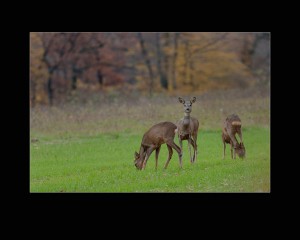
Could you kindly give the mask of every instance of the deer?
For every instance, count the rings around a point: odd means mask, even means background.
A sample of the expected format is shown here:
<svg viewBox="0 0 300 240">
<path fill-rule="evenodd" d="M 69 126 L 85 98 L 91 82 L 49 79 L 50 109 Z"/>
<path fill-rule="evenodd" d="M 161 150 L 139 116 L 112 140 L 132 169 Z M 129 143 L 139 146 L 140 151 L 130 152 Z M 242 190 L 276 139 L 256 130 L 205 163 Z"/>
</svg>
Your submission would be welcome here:
<svg viewBox="0 0 300 240">
<path fill-rule="evenodd" d="M 181 150 L 182 151 L 183 150 L 182 146 L 182 142 L 183 140 L 187 140 L 188 141 L 188 145 L 190 156 L 190 162 L 193 163 L 196 161 L 198 149 L 197 151 L 197 138 L 199 125 L 199 121 L 195 118 L 190 116 L 190 114 L 192 111 L 192 104 L 196 102 L 196 97 L 191 98 L 189 101 L 185 101 L 183 98 L 179 97 L 178 99 L 181 104 L 182 102 L 184 109 L 184 118 L 178 121 L 177 125 L 178 131 L 178 137 Z M 193 153 L 193 157 L 192 159 L 191 153 L 191 149 L 190 145 L 192 145 L 194 150 Z"/>
<path fill-rule="evenodd" d="M 168 158 L 165 164 L 164 169 L 166 169 L 172 157 L 173 152 L 172 148 L 176 150 L 179 156 L 179 160 L 180 168 L 182 168 L 182 154 L 181 150 L 178 145 L 175 144 L 174 139 L 175 135 L 177 131 L 177 127 L 174 123 L 170 122 L 160 122 L 160 123 L 153 125 L 143 136 L 140 147 L 139 154 L 135 150 L 134 157 L 134 164 L 138 170 L 144 170 L 146 166 L 147 161 L 154 150 L 156 150 L 155 161 L 156 161 L 155 166 L 155 170 L 157 170 L 158 162 L 158 158 L 161 147 L 162 144 L 166 144 L 169 152 Z"/>
<path fill-rule="evenodd" d="M 231 157 L 232 159 L 236 159 L 236 153 L 238 154 L 239 158 L 244 158 L 245 156 L 245 152 L 246 152 L 242 137 L 242 131 L 241 127 L 242 125 L 241 120 L 237 114 L 230 114 L 225 120 L 223 126 L 222 135 L 223 147 L 224 145 L 223 152 L 223 159 L 225 158 L 225 154 L 226 144 L 230 144 L 231 148 Z M 240 139 L 240 143 L 236 140 L 235 134 L 238 134 Z"/>
</svg>

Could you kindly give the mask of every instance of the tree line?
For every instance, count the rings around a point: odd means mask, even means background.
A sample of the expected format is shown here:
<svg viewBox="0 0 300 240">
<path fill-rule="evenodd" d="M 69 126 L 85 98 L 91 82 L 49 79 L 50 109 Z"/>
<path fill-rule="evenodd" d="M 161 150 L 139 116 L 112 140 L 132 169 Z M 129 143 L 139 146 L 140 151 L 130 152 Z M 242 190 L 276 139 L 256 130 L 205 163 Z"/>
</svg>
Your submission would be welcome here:
<svg viewBox="0 0 300 240">
<path fill-rule="evenodd" d="M 191 32 L 66 32 L 31 32 L 30 37 L 30 102 L 32 106 L 39 103 L 52 105 L 56 99 L 65 97 L 81 88 L 91 91 L 105 91 L 105 89 L 112 89 L 144 92 L 152 96 L 154 92 L 184 92 L 205 91 L 213 89 L 222 89 L 236 87 L 246 87 L 257 84 L 267 86 L 270 82 L 270 33 L 262 33 Z"/>
</svg>

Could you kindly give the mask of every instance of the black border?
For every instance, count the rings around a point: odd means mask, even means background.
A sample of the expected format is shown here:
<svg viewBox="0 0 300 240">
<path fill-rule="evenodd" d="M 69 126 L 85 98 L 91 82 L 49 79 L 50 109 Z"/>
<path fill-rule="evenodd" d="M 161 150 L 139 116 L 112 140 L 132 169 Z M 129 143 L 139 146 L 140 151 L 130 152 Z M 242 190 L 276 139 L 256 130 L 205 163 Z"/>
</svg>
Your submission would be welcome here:
<svg viewBox="0 0 300 240">
<path fill-rule="evenodd" d="M 14 71 L 17 75 L 18 81 L 12 83 L 17 92 L 17 107 L 20 111 L 17 112 L 16 121 L 16 136 L 22 133 L 22 138 L 16 137 L 21 148 L 18 152 L 17 160 L 15 168 L 17 175 L 17 188 L 19 191 L 19 196 L 26 207 L 29 204 L 35 207 L 47 207 L 62 206 L 67 208 L 74 207 L 82 207 L 87 208 L 91 207 L 105 210 L 110 204 L 113 208 L 134 207 L 158 207 L 174 209 L 180 207 L 198 209 L 206 211 L 210 205 L 213 209 L 236 208 L 248 211 L 254 207 L 266 210 L 269 209 L 274 195 L 274 185 L 271 186 L 271 193 L 30 193 L 30 177 L 29 173 L 30 169 L 30 138 L 29 140 L 30 132 L 29 116 L 30 111 L 29 106 L 29 32 L 18 33 L 14 37 L 18 40 L 15 45 L 15 49 L 18 54 L 17 58 L 13 57 L 12 62 L 21 67 Z"/>
</svg>

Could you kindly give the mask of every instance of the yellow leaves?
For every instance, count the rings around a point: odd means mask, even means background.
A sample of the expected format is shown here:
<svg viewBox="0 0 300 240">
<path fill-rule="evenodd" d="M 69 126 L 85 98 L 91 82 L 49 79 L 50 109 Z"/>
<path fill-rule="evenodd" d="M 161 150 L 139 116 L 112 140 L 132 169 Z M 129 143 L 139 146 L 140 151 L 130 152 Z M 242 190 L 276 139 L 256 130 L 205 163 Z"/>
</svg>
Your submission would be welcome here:
<svg viewBox="0 0 300 240">
<path fill-rule="evenodd" d="M 236 49 L 228 47 L 228 43 L 222 40 L 223 33 L 183 33 L 182 39 L 178 48 L 178 57 L 176 65 L 178 87 L 186 89 L 189 84 L 191 91 L 199 90 L 203 91 L 208 89 L 230 87 L 239 82 L 243 82 L 246 79 L 251 77 L 248 70 L 241 62 L 239 58 L 238 52 Z"/>
</svg>

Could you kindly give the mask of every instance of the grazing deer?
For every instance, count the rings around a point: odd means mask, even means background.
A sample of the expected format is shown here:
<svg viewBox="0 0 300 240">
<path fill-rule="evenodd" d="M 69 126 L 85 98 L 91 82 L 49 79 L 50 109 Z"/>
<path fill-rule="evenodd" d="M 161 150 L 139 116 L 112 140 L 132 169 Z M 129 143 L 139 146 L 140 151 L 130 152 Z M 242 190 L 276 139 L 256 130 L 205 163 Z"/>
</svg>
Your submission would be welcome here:
<svg viewBox="0 0 300 240">
<path fill-rule="evenodd" d="M 153 151 L 156 150 L 156 162 L 155 169 L 157 169 L 158 161 L 158 157 L 162 143 L 163 145 L 165 142 L 168 148 L 169 154 L 168 158 L 164 167 L 166 169 L 172 156 L 173 152 L 172 147 L 178 152 L 179 158 L 180 168 L 182 168 L 182 156 L 181 149 L 174 142 L 175 133 L 177 129 L 176 125 L 170 122 L 161 122 L 151 127 L 143 136 L 141 144 L 139 153 L 135 152 L 135 158 L 134 162 L 136 167 L 140 170 L 145 168 L 148 159 Z"/>
<path fill-rule="evenodd" d="M 223 156 L 223 160 L 225 157 L 225 155 L 226 143 L 231 145 L 231 157 L 233 160 L 233 149 L 234 151 L 234 160 L 236 157 L 236 152 L 240 158 L 244 158 L 245 156 L 245 149 L 242 138 L 242 133 L 241 126 L 242 124 L 240 119 L 238 115 L 234 114 L 233 114 L 229 116 L 228 116 L 224 122 L 224 124 L 222 134 L 222 139 L 224 147 Z M 240 139 L 240 143 L 239 144 L 235 136 L 236 132 L 238 134 Z"/>
<path fill-rule="evenodd" d="M 190 114 L 192 110 L 192 104 L 196 101 L 196 97 L 191 98 L 190 101 L 186 101 L 180 97 L 178 98 L 179 102 L 183 104 L 184 108 L 184 118 L 183 118 L 177 123 L 178 133 L 179 142 L 181 150 L 182 152 L 182 143 L 183 139 L 188 141 L 188 146 L 190 155 L 190 159 L 191 163 L 194 163 L 197 157 L 197 136 L 198 132 L 199 122 L 196 118 L 190 117 Z M 191 149 L 190 144 L 192 145 L 194 150 L 193 157 L 192 159 L 191 154 Z"/>
</svg>

